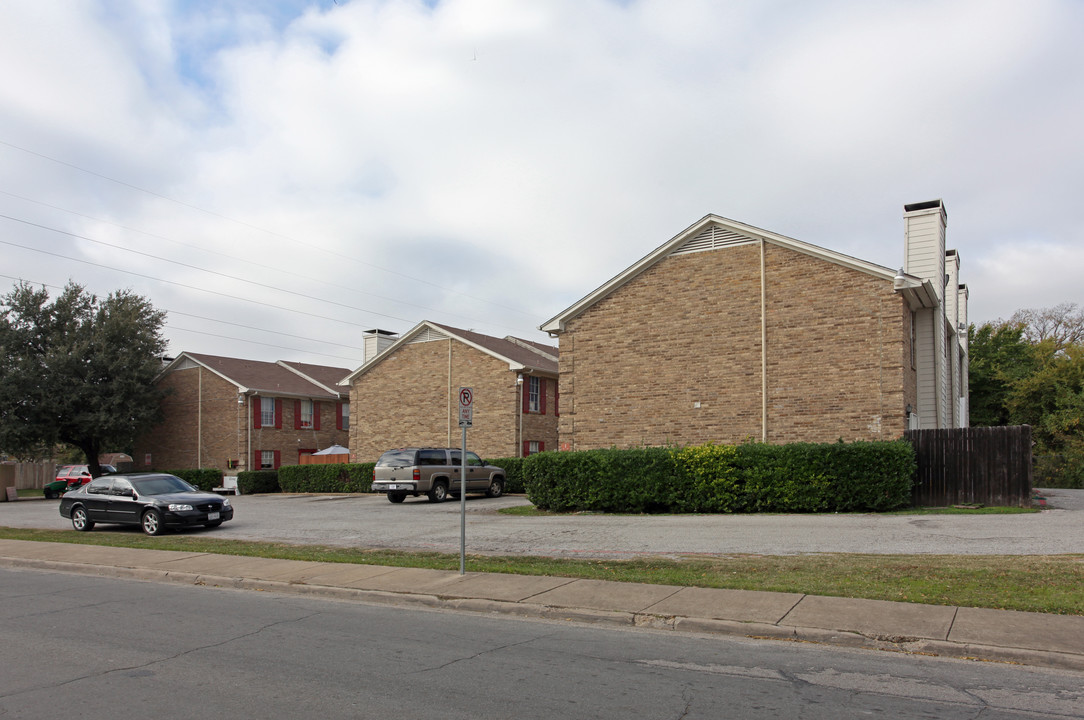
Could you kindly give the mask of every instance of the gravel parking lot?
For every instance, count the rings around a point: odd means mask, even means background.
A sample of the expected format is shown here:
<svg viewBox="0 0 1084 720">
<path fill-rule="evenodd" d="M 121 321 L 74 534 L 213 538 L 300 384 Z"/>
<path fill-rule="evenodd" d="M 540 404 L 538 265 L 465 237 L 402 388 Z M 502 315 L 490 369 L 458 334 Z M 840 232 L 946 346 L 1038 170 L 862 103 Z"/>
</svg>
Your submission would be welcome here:
<svg viewBox="0 0 1084 720">
<path fill-rule="evenodd" d="M 529 503 L 522 495 L 492 499 L 471 496 L 467 502 L 467 550 L 476 554 L 525 554 L 564 557 L 604 557 L 718 555 L 751 553 L 776 555 L 818 552 L 843 552 L 889 554 L 1041 554 L 1084 553 L 1084 490 L 1045 490 L 1049 508 L 1040 513 L 1005 515 L 885 515 L 863 514 L 788 515 L 671 515 L 645 516 L 570 515 L 527 517 L 500 514 L 497 509 Z M 298 544 L 318 544 L 458 553 L 460 533 L 459 501 L 431 504 L 420 497 L 395 506 L 379 495 L 259 495 L 235 497 L 236 518 L 213 531 L 196 530 L 224 539 L 281 541 Z M 0 504 L 0 526 L 71 529 L 69 522 L 58 514 L 57 501 L 27 500 Z M 98 526 L 93 532 L 135 533 L 138 529 Z"/>
</svg>

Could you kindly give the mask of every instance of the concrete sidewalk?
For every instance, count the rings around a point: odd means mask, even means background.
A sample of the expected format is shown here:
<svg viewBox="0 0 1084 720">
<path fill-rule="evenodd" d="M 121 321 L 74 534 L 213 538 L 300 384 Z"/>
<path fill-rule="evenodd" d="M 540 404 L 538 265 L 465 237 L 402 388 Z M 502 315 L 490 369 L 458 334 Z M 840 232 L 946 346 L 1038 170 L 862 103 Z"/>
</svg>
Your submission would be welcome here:
<svg viewBox="0 0 1084 720">
<path fill-rule="evenodd" d="M 640 584 L 555 577 L 480 573 L 284 560 L 209 554 L 11 540 L 0 540 L 0 567 L 40 569 L 134 579 L 281 592 L 356 601 L 551 619 L 796 641 L 1007 662 L 1084 671 L 1084 617 L 764 592 Z"/>
</svg>

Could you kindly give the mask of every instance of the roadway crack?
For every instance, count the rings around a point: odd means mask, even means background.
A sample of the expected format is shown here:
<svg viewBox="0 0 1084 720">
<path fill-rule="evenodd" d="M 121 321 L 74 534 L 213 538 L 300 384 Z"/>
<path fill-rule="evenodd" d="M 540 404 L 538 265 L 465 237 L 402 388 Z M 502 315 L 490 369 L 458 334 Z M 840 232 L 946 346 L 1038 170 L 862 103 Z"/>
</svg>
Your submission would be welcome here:
<svg viewBox="0 0 1084 720">
<path fill-rule="evenodd" d="M 113 668 L 76 677 L 63 681 L 50 683 L 48 687 L 61 687 L 79 682 L 108 676 L 113 674 L 136 671 L 181 658 L 190 654 L 226 645 L 240 640 L 258 635 L 274 627 L 306 620 L 322 613 L 313 612 L 299 617 L 281 620 L 265 624 L 249 632 L 240 634 L 229 638 L 180 651 L 169 656 L 159 658 L 135 665 Z M 43 686 L 39 686 L 0 694 L 0 700 L 42 690 Z"/>
<path fill-rule="evenodd" d="M 456 658 L 435 666 L 408 673 L 409 675 L 424 674 L 439 671 L 462 662 L 470 661 L 489 654 L 531 643 L 544 638 L 552 636 L 552 633 L 529 638 L 520 641 L 482 650 L 467 656 Z"/>
</svg>

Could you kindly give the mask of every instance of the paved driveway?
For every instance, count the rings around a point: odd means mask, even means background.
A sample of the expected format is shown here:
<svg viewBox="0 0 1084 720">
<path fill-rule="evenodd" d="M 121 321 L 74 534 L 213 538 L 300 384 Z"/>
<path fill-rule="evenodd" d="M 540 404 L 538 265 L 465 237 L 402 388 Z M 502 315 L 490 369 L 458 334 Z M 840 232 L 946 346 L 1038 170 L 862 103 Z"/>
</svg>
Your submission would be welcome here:
<svg viewBox="0 0 1084 720">
<path fill-rule="evenodd" d="M 890 554 L 1084 554 L 1084 490 L 1044 490 L 1051 508 L 1040 513 L 1008 515 L 876 515 L 872 514 L 627 516 L 581 515 L 526 517 L 499 514 L 499 508 L 528 504 L 523 496 L 507 496 L 497 499 L 467 498 L 467 552 L 491 554 L 528 554 L 570 557 L 623 557 L 650 555 L 798 554 L 812 552 L 844 552 Z M 381 496 L 264 495 L 235 497 L 236 519 L 209 533 L 218 538 L 282 541 L 292 543 L 459 552 L 460 504 L 455 500 L 436 505 L 417 498 L 395 506 Z M 70 529 L 70 523 L 58 514 L 56 501 L 0 502 L 0 526 Z M 97 527 L 93 532 L 139 532 L 134 528 Z"/>
</svg>

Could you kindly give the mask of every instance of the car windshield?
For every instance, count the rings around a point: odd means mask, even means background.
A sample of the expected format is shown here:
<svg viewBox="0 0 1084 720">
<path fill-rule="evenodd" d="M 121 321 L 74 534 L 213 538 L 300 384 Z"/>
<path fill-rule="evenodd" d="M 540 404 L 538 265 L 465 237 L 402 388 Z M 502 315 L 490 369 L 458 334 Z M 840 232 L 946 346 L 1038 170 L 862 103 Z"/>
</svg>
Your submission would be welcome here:
<svg viewBox="0 0 1084 720">
<path fill-rule="evenodd" d="M 131 478 L 131 482 L 136 492 L 141 495 L 161 495 L 177 493 L 192 492 L 197 489 L 175 476 L 166 475 L 146 478 Z"/>
<path fill-rule="evenodd" d="M 378 459 L 377 466 L 384 466 L 403 467 L 413 465 L 414 461 L 414 450 L 396 450 L 386 452 Z"/>
</svg>

